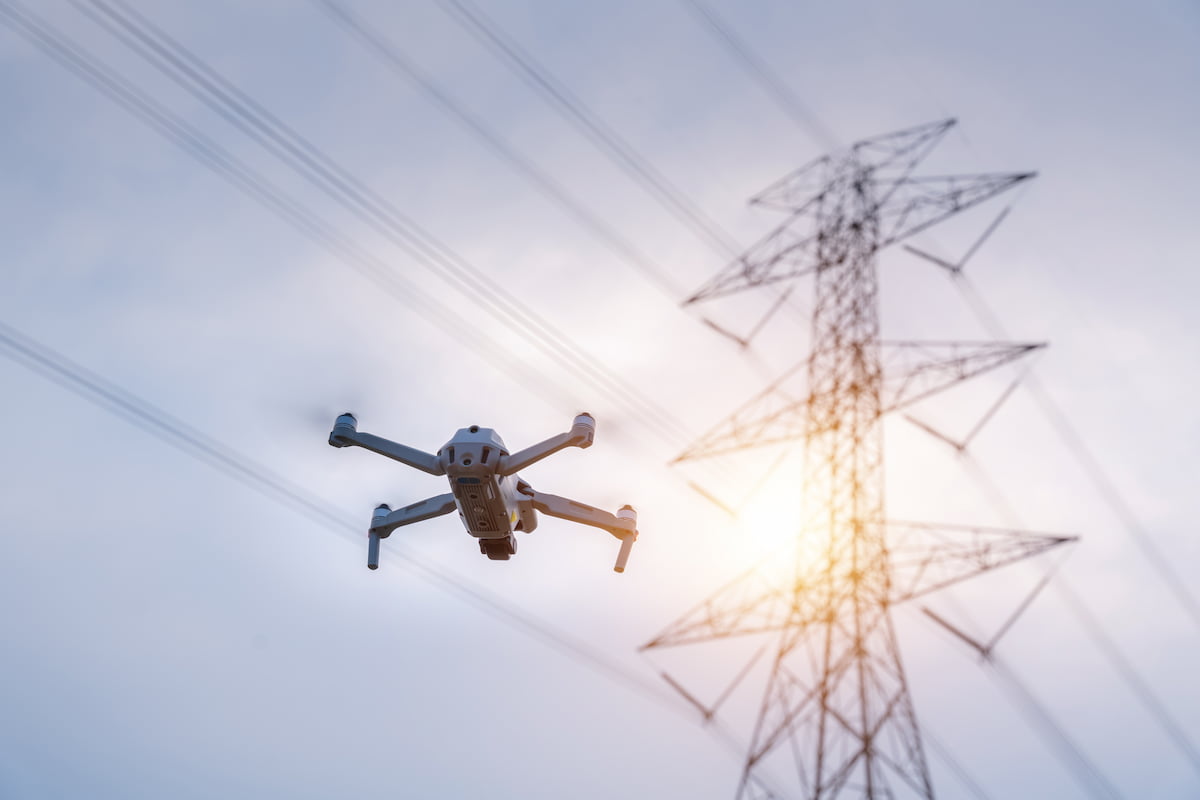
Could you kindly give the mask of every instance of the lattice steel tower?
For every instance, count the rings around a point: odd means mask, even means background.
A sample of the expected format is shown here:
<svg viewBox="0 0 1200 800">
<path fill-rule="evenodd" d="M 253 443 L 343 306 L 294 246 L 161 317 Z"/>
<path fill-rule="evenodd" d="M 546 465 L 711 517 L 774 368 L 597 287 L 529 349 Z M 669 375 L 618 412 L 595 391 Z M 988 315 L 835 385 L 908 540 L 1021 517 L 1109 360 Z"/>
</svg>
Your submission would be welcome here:
<svg viewBox="0 0 1200 800">
<path fill-rule="evenodd" d="M 738 798 L 797 796 L 796 790 L 774 786 L 766 766 L 788 756 L 802 797 L 933 798 L 934 792 L 891 618 L 891 606 L 984 571 L 1047 550 L 1071 538 L 1018 531 L 891 522 L 884 514 L 882 416 L 1028 353 L 1042 345 L 1001 342 L 888 342 L 880 339 L 876 253 L 886 247 L 1033 177 L 1027 173 L 912 178 L 911 172 L 955 123 L 948 120 L 858 142 L 837 157 L 822 157 L 784 178 L 751 201 L 788 212 L 787 220 L 688 300 L 693 303 L 810 274 L 816 279 L 811 351 L 807 359 L 688 449 L 679 459 L 706 457 L 763 444 L 803 440 L 806 476 L 798 505 L 799 542 L 793 581 L 782 586 L 755 569 L 722 588 L 644 647 L 661 648 L 749 634 L 777 635 L 777 645 L 737 793 Z M 781 387 L 804 368 L 808 386 L 800 396 Z"/>
</svg>

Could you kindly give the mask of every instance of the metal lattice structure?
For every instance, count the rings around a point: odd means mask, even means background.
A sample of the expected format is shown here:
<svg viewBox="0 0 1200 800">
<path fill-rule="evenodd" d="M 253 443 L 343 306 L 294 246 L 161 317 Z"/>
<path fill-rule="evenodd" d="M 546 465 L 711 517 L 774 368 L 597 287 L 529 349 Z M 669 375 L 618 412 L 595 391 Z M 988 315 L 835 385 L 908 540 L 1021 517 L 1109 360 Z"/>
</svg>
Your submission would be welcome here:
<svg viewBox="0 0 1200 800">
<path fill-rule="evenodd" d="M 903 523 L 886 520 L 884 505 L 882 420 L 884 415 L 1026 355 L 1042 345 L 1004 342 L 884 342 L 880 335 L 876 257 L 880 250 L 1033 177 L 1028 173 L 913 178 L 912 171 L 955 123 L 948 120 L 858 142 L 839 156 L 818 158 L 761 193 L 752 202 L 786 211 L 787 220 L 688 300 L 697 302 L 810 274 L 816 279 L 811 351 L 808 358 L 689 448 L 679 460 L 707 457 L 771 443 L 802 441 L 806 450 L 800 540 L 793 579 L 781 583 L 754 569 L 718 591 L 647 644 L 644 649 L 671 647 L 757 633 L 775 636 L 777 644 L 737 792 L 737 798 L 799 796 L 810 798 L 933 798 L 934 791 L 890 613 L 893 605 L 1070 541 L 1068 537 L 1009 530 Z M 797 787 L 784 790 L 771 784 L 766 765 L 790 757 Z M 808 387 L 799 395 L 780 388 L 803 368 Z"/>
</svg>

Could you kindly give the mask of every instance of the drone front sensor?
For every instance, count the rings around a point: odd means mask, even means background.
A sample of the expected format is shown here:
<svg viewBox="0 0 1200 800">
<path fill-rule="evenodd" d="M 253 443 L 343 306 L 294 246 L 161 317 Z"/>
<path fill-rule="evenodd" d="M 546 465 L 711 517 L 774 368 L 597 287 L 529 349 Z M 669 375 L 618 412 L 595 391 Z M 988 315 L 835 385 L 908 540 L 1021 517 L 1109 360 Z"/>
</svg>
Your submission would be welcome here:
<svg viewBox="0 0 1200 800">
<path fill-rule="evenodd" d="M 570 430 L 511 455 L 495 430 L 474 425 L 460 430 L 434 455 L 370 434 L 358 432 L 355 415 L 348 413 L 338 416 L 328 441 L 334 447 L 358 446 L 432 475 L 446 475 L 452 491 L 394 510 L 384 503 L 376 508 L 368 532 L 368 568 L 377 569 L 381 539 L 388 538 L 394 529 L 457 511 L 468 533 L 478 540 L 481 552 L 491 560 L 507 560 L 517 552 L 516 531 L 531 533 L 538 525 L 537 512 L 606 530 L 622 542 L 613 571 L 623 572 L 637 534 L 636 511 L 628 504 L 613 514 L 569 499 L 536 491 L 515 473 L 567 447 L 589 448 L 594 440 L 595 420 L 586 412 L 576 417 Z"/>
</svg>

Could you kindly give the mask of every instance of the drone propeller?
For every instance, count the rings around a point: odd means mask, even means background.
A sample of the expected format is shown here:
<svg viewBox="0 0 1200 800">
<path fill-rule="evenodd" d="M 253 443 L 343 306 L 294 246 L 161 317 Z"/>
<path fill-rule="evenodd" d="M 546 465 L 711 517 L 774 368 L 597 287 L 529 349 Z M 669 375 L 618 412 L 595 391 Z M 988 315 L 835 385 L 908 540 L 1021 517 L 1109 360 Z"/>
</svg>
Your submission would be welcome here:
<svg viewBox="0 0 1200 800">
<path fill-rule="evenodd" d="M 314 402 L 301 400 L 285 403 L 283 414 L 292 420 L 292 424 L 300 427 L 306 432 L 305 437 L 310 439 L 312 431 L 328 428 L 329 420 L 348 409 L 369 410 L 375 405 L 368 393 L 356 390 L 346 391 L 335 390 Z"/>
</svg>

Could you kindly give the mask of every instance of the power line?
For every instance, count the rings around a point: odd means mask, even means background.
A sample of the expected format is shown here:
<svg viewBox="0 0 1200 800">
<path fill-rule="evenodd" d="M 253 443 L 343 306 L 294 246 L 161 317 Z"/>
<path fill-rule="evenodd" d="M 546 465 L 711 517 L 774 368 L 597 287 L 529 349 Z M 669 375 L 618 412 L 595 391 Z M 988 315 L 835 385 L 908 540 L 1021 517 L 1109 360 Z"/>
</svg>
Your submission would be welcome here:
<svg viewBox="0 0 1200 800">
<path fill-rule="evenodd" d="M 478 353 L 494 367 L 542 396 L 557 397 L 560 402 L 576 402 L 574 397 L 534 364 L 497 346 L 492 336 L 452 311 L 416 283 L 395 272 L 388 265 L 292 199 L 258 173 L 155 100 L 93 59 L 81 48 L 11 0 L 1 0 L 0 20 L 109 98 L 321 246 L 395 298 L 451 335 L 455 340 Z M 667 423 L 676 421 L 661 409 L 655 420 L 634 408 L 634 418 L 669 444 L 676 440 Z M 636 392 L 626 393 L 627 387 L 607 387 L 609 395 L 621 398 L 636 396 Z M 558 345 L 556 336 L 533 336 L 533 343 Z M 227 119 L 234 114 L 227 111 L 221 115 Z"/>
<path fill-rule="evenodd" d="M 1091 612 L 1075 590 L 1061 576 L 1051 584 L 1095 647 L 1099 650 L 1145 711 L 1158 725 L 1196 772 L 1200 775 L 1200 750 L 1157 695 L 1113 638 Z M 1023 523 L 992 478 L 969 453 L 964 452 L 972 476 L 985 492 L 993 506 L 1013 524 Z M 1004 634 L 1002 630 L 992 638 L 992 645 Z"/>
<path fill-rule="evenodd" d="M 457 318 L 415 284 L 391 273 L 383 262 L 360 249 L 219 146 L 119 76 L 94 60 L 81 48 L 11 0 L 0 0 L 0 21 L 59 63 L 294 227 L 470 347 L 477 348 L 490 340 Z M 0 344 L 8 357 L 232 478 L 344 535 L 360 536 L 360 526 L 310 498 L 312 494 L 96 375 L 0 322 Z M 463 601 L 575 659 L 623 686 L 643 693 L 679 713 L 692 714 L 653 683 L 605 658 L 586 644 L 567 635 L 496 596 L 429 562 L 417 563 L 396 558 L 397 565 L 410 570 Z M 494 348 L 484 348 L 484 355 L 496 360 L 508 360 L 514 371 L 526 378 L 536 375 Z M 726 731 L 713 730 L 735 753 L 742 749 Z"/>
<path fill-rule="evenodd" d="M 638 389 L 578 347 L 565 334 L 527 308 L 522 301 L 401 212 L 394 205 L 362 183 L 313 145 L 156 26 L 124 4 L 90 0 L 103 17 L 74 0 L 71 1 L 137 54 L 305 178 L 324 191 L 391 242 L 404 249 L 466 297 L 486 309 L 492 317 L 559 362 L 563 368 L 627 406 L 668 441 L 685 434 L 675 417 L 640 393 Z"/>
<path fill-rule="evenodd" d="M 481 118 L 471 113 L 401 51 L 399 47 L 343 4 L 332 0 L 312 0 L 334 21 L 353 36 L 356 41 L 375 54 L 394 72 L 407 78 L 431 101 L 470 132 L 500 159 L 507 163 L 618 256 L 636 269 L 651 283 L 676 304 L 689 291 L 667 273 L 665 268 L 640 251 L 568 191 L 564 186 L 507 142 Z"/>
<path fill-rule="evenodd" d="M 1068 765 L 1078 781 L 1088 787 L 1093 796 L 1105 796 L 1113 800 L 1119 800 L 1121 795 L 1100 769 L 1080 750 L 1045 707 L 1024 684 L 1014 672 L 993 655 L 987 661 L 993 668 L 993 673 L 1002 679 L 1002 685 L 1023 711 L 1031 724 L 1040 729 L 1052 748 L 1058 751 L 1061 760 Z"/>
<path fill-rule="evenodd" d="M 1192 768 L 1200 775 L 1200 752 L 1152 689 L 1076 593 L 1061 578 L 1055 585 L 1057 591 L 1071 609 L 1094 643 L 1103 653 L 1148 714 L 1150 714 L 1179 750 L 1191 764 Z"/>
<path fill-rule="evenodd" d="M 314 0 L 337 22 L 349 31 L 366 48 L 380 56 L 390 68 L 412 80 L 426 96 L 463 125 L 503 160 L 513 167 L 619 256 L 676 301 L 687 294 L 665 271 L 574 198 L 563 186 L 509 145 L 482 120 L 468 112 L 402 53 L 395 43 L 388 40 L 335 0 Z M 528 81 L 533 77 L 532 85 L 547 100 L 622 170 L 725 257 L 738 248 L 729 236 L 687 201 L 684 195 L 651 167 L 647 161 L 573 97 L 527 54 L 514 50 L 534 72 L 519 74 Z M 758 331 L 788 298 L 786 293 L 749 335 L 741 336 L 701 315 L 701 320 L 716 332 L 747 349 Z M 475 29 L 468 28 L 469 32 L 479 38 Z M 455 19 L 461 25 L 466 25 L 465 20 Z"/>
<path fill-rule="evenodd" d="M 0 321 L 0 351 L 4 356 L 196 460 L 206 464 L 243 485 L 359 545 L 366 525 L 364 520 L 350 520 L 332 506 L 313 499 L 317 495 L 108 380 Z M 675 712 L 692 717 L 691 709 L 680 704 L 672 695 L 648 679 L 615 662 L 586 643 L 527 612 L 503 598 L 457 574 L 422 554 L 419 560 L 402 558 L 396 551 L 386 551 L 384 557 L 468 605 L 537 640 L 622 687 L 638 693 Z"/>
<path fill-rule="evenodd" d="M 456 23 L 494 54 L 608 158 L 653 197 L 669 212 L 725 259 L 740 257 L 741 247 L 732 236 L 691 202 L 640 154 L 580 101 L 541 64 L 478 9 L 465 0 L 439 0 L 440 5 Z M 783 293 L 782 298 L 767 311 L 748 337 L 731 333 L 707 318 L 702 319 L 707 325 L 748 350 L 753 338 L 784 305 L 802 317 L 807 312 L 793 302 L 788 293 Z"/>
<path fill-rule="evenodd" d="M 1193 622 L 1200 628 L 1200 604 L 1192 595 L 1187 584 L 1171 565 L 1170 561 L 1143 527 L 1115 483 L 1107 474 L 1078 431 L 1033 374 L 1029 374 L 1024 383 L 1046 418 L 1106 504 L 1122 524 L 1123 528 Z M 1003 336 L 1003 327 L 964 273 L 952 273 L 955 284 L 984 327 L 991 333 Z"/>
<path fill-rule="evenodd" d="M 259 174 L 176 115 L 94 59 L 82 49 L 12 0 L 0 0 L 0 21 L 70 71 L 198 161 L 390 295 L 501 370 L 544 389 L 547 394 L 571 400 L 551 379 L 528 363 L 499 349 L 485 332 L 460 317 L 417 284 L 391 269 L 387 263 L 365 250 L 291 198 Z"/>
<path fill-rule="evenodd" d="M 946 764 L 964 787 L 979 800 L 991 800 L 990 796 L 957 759 L 953 755 L 948 746 L 932 733 L 927 725 L 922 725 L 922 730 L 925 740 Z"/>
<path fill-rule="evenodd" d="M 923 612 L 947 633 L 977 651 L 987 666 L 991 667 L 990 672 L 1027 720 L 1042 736 L 1047 745 L 1055 752 L 1061 764 L 1069 770 L 1077 782 L 1086 789 L 1091 796 L 1105 796 L 1113 800 L 1119 800 L 1120 794 L 1108 779 L 1071 738 L 1045 706 L 1028 688 L 1020 678 L 998 658 L 992 649 L 981 645 L 927 608 L 922 608 Z"/>
<path fill-rule="evenodd" d="M 713 220 L 693 204 L 656 169 L 583 104 L 560 82 L 513 39 L 506 34 L 477 8 L 462 0 L 438 0 L 441 7 L 468 33 L 507 64 L 539 95 L 560 111 L 567 120 L 590 141 L 602 150 L 636 182 L 651 194 L 672 214 L 724 257 L 735 257 L 741 251 L 736 241 Z"/>
<path fill-rule="evenodd" d="M 831 150 L 840 148 L 841 144 L 833 133 L 820 119 L 787 85 L 748 44 L 738 36 L 727 22 L 700 0 L 681 0 L 696 20 L 702 23 L 743 67 L 788 116 L 801 126 L 807 128 L 824 148 Z"/>
</svg>

